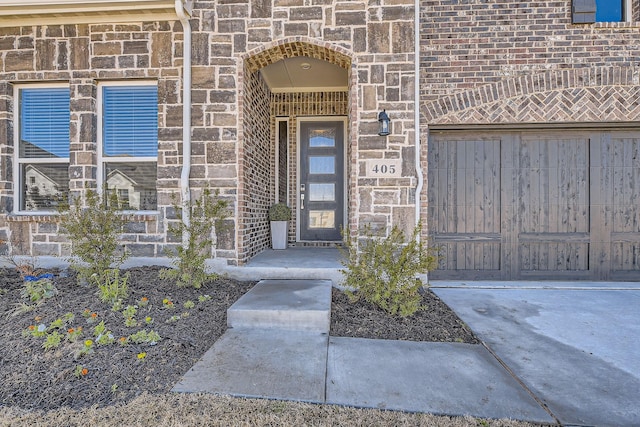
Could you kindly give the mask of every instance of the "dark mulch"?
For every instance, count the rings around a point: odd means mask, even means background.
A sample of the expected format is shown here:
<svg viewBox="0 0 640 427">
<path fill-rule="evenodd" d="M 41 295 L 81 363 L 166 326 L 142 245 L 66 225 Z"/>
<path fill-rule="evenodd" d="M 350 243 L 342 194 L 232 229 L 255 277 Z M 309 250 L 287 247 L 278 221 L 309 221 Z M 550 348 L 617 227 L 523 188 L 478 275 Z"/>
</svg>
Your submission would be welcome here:
<svg viewBox="0 0 640 427">
<path fill-rule="evenodd" d="M 334 336 L 417 341 L 442 342 L 455 342 L 476 344 L 480 342 L 471 331 L 447 305 L 428 289 L 424 292 L 422 303 L 423 309 L 408 317 L 391 316 L 378 307 L 361 299 L 354 303 L 350 303 L 346 293 L 334 288 L 332 295 L 331 331 L 330 335 Z"/>
<path fill-rule="evenodd" d="M 54 282 L 60 293 L 30 312 L 12 315 L 18 303 L 27 301 L 20 297 L 23 282 L 14 270 L 0 269 L 0 379 L 0 404 L 28 409 L 50 410 L 62 407 L 81 408 L 110 405 L 129 401 L 143 392 L 162 393 L 169 391 L 180 378 L 226 330 L 226 309 L 255 284 L 222 278 L 198 290 L 181 288 L 158 277 L 159 267 L 130 268 L 129 295 L 123 306 L 138 304 L 143 296 L 150 302 L 146 307 L 139 307 L 136 317 L 139 326 L 125 327 L 123 313 L 112 311 L 110 306 L 99 301 L 95 288 L 78 285 L 74 276 L 56 277 Z M 333 296 L 331 335 L 338 336 L 425 341 L 478 342 L 473 335 L 450 309 L 430 291 L 425 292 L 424 305 L 428 308 L 409 318 L 391 318 L 382 311 L 363 302 L 350 304 L 343 293 L 334 289 Z M 66 313 L 73 313 L 75 317 L 65 329 L 83 327 L 83 336 L 74 343 L 64 340 L 57 349 L 45 351 L 42 346 L 45 339 L 22 335 L 32 325 L 44 324 L 48 326 Z M 143 329 L 156 331 L 162 339 L 156 345 L 138 344 L 94 346 L 93 353 L 78 357 L 77 353 L 86 339 L 96 340 L 92 335 L 93 329 L 101 319 L 117 340 Z M 85 309 L 97 314 L 97 322 L 91 324 L 83 315 Z M 75 371 L 78 366 L 88 369 L 86 375 L 77 377 Z M 166 297 L 174 303 L 174 309 L 164 308 L 163 301 Z M 188 310 L 183 304 L 190 299 L 196 305 Z M 211 295 L 207 301 L 198 302 L 198 296 Z M 145 317 L 150 317 L 154 323 L 145 324 Z M 171 316 L 180 316 L 180 320 L 170 321 Z M 142 360 L 137 356 L 146 353 Z"/>
</svg>

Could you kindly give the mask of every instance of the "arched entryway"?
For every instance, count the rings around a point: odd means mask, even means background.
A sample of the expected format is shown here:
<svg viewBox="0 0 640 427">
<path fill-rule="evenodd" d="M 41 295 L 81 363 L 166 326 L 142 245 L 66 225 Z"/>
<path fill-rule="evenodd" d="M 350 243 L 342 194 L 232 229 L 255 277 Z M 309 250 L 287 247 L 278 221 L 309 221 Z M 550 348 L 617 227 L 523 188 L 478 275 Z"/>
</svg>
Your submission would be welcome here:
<svg viewBox="0 0 640 427">
<path fill-rule="evenodd" d="M 275 42 L 250 52 L 242 57 L 239 105 L 240 110 L 238 208 L 238 260 L 241 264 L 271 245 L 267 212 L 274 202 L 284 202 L 293 209 L 293 218 L 289 227 L 289 243 L 300 245 L 330 245 L 341 241 L 340 229 L 349 223 L 349 188 L 353 188 L 353 172 L 349 167 L 356 141 L 351 129 L 355 115 L 355 81 L 353 58 L 345 48 L 313 40 L 296 37 Z"/>
</svg>

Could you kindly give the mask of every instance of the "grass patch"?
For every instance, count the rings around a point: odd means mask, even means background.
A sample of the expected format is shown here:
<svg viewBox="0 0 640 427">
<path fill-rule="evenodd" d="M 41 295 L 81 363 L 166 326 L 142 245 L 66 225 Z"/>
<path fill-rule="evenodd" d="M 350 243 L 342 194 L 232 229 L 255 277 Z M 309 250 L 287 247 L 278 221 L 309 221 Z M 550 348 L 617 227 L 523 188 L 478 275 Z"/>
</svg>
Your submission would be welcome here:
<svg viewBox="0 0 640 427">
<path fill-rule="evenodd" d="M 454 417 L 353 408 L 330 405 L 319 405 L 268 400 L 246 399 L 200 394 L 172 394 L 150 395 L 146 394 L 140 396 L 127 404 L 103 408 L 92 408 L 81 410 L 61 409 L 48 412 L 27 412 L 6 408 L 0 408 L 0 426 L 70 426 L 150 426 L 331 426 L 370 426 L 375 425 L 396 426 L 475 427 L 479 426 L 498 427 L 532 427 L 538 424 L 506 420 L 482 420 L 471 417 Z"/>
</svg>

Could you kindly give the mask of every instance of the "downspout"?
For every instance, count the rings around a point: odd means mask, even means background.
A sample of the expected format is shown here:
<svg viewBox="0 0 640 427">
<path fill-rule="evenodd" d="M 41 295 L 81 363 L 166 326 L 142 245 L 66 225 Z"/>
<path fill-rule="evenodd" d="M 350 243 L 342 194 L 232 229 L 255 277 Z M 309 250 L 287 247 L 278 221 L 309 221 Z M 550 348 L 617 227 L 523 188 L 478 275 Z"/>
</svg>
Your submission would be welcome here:
<svg viewBox="0 0 640 427">
<path fill-rule="evenodd" d="M 183 0 L 175 0 L 175 10 L 183 28 L 183 113 L 183 133 L 182 137 L 183 147 L 183 165 L 181 173 L 180 184 L 182 207 L 182 219 L 187 228 L 190 224 L 190 206 L 191 202 L 189 181 L 191 168 L 191 88 L 192 84 L 191 71 L 191 29 L 189 18 L 185 12 L 185 8 L 190 7 L 190 2 Z M 185 230 L 182 237 L 183 245 L 186 245 L 189 239 L 189 233 Z"/>
<path fill-rule="evenodd" d="M 415 0 L 414 5 L 414 96 L 414 124 L 415 128 L 414 135 L 415 157 L 415 163 L 417 178 L 417 182 L 415 196 L 415 219 L 416 225 L 420 222 L 421 216 L 421 193 L 424 185 L 423 178 L 423 171 L 421 165 L 420 125 L 420 26 L 420 0 Z M 420 238 L 420 233 L 417 237 Z"/>
</svg>

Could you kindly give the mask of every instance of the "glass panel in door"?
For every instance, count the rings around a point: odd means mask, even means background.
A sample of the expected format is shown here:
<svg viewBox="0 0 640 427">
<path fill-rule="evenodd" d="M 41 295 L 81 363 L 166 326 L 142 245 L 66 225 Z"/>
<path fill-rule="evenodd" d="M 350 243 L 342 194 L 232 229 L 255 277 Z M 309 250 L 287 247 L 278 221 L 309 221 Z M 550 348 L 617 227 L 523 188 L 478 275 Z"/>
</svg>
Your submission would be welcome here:
<svg viewBox="0 0 640 427">
<path fill-rule="evenodd" d="M 299 200 L 299 208 L 300 240 L 305 241 L 342 241 L 341 230 L 344 220 L 344 121 L 302 121 L 300 125 L 300 148 L 301 152 Z"/>
</svg>

